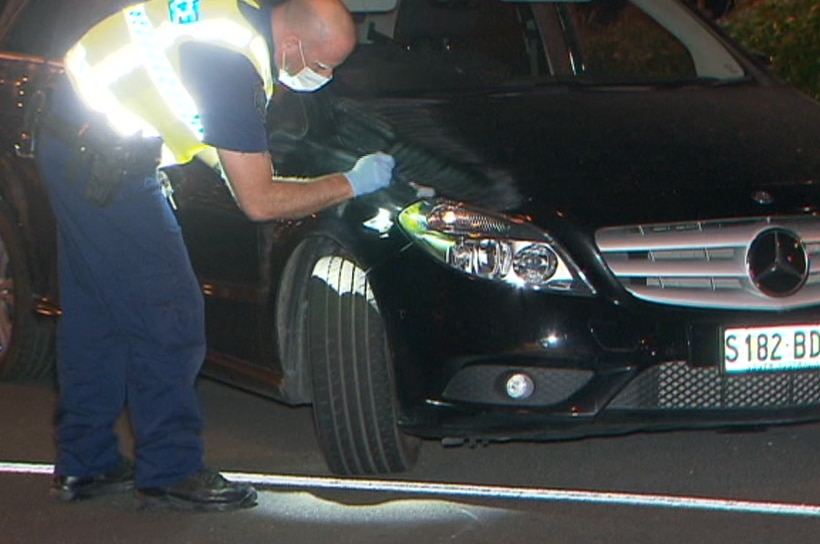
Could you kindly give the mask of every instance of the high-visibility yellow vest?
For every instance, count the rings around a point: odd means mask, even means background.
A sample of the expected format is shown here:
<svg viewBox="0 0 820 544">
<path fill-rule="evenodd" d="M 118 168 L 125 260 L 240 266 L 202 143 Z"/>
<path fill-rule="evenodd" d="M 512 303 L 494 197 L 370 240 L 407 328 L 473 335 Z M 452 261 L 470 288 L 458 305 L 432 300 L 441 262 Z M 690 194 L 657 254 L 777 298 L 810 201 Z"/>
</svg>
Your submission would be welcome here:
<svg viewBox="0 0 820 544">
<path fill-rule="evenodd" d="M 162 165 L 183 164 L 197 157 L 216 169 L 219 165 L 215 149 L 202 143 L 203 131 L 198 107 L 181 82 L 179 52 L 181 44 L 195 42 L 216 45 L 238 52 L 248 58 L 262 79 L 268 98 L 273 91 L 270 55 L 265 38 L 241 14 L 238 3 L 243 2 L 258 8 L 257 0 L 151 0 L 125 8 L 103 20 L 88 31 L 68 52 L 65 58 L 66 71 L 79 95 L 89 107 L 105 114 L 113 128 L 124 137 L 141 132 L 145 136 L 162 136 L 164 144 Z"/>
</svg>

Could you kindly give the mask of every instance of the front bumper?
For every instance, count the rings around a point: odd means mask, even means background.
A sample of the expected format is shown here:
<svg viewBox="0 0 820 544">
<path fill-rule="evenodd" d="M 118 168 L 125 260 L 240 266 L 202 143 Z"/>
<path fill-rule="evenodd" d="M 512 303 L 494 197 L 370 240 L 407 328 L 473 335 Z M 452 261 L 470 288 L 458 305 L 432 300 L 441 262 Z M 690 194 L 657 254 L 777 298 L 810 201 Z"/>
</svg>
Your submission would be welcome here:
<svg viewBox="0 0 820 544">
<path fill-rule="evenodd" d="M 410 246 L 396 259 L 370 272 L 393 349 L 400 425 L 408 433 L 430 437 L 556 439 L 647 430 L 777 424 L 820 419 L 820 371 L 809 371 L 728 375 L 719 370 L 719 329 L 727 325 L 798 322 L 811 318 L 812 309 L 780 313 L 703 311 L 596 297 L 578 297 L 519 291 L 487 281 L 471 279 L 430 261 Z M 514 372 L 525 372 L 535 384 L 532 396 L 516 400 L 505 393 L 504 381 Z"/>
</svg>

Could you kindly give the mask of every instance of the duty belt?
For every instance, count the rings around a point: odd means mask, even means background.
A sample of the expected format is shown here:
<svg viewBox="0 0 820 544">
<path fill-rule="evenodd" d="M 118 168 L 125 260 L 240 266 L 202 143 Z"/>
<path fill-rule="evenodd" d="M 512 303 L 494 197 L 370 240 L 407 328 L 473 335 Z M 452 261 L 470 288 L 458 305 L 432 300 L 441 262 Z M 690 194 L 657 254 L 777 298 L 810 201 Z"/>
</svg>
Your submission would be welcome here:
<svg viewBox="0 0 820 544">
<path fill-rule="evenodd" d="M 149 171 L 153 176 L 159 164 L 162 141 L 158 138 L 144 138 L 140 135 L 128 137 L 122 137 L 109 127 L 104 117 L 100 114 L 89 114 L 89 120 L 82 124 L 68 123 L 57 114 L 47 111 L 42 115 L 39 125 L 44 132 L 52 135 L 70 146 L 75 154 L 68 176 L 69 180 L 75 181 L 84 170 L 89 172 L 84 194 L 87 199 L 98 206 L 106 206 L 119 190 L 125 177 L 130 174 L 143 174 Z"/>
</svg>

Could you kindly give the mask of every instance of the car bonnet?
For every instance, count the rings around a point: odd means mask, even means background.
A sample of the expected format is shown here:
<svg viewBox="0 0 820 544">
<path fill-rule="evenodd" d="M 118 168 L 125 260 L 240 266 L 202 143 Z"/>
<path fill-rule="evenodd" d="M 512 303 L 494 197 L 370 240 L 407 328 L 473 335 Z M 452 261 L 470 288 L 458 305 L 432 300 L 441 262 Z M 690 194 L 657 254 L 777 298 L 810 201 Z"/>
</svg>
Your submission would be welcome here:
<svg viewBox="0 0 820 544">
<path fill-rule="evenodd" d="M 551 88 L 499 93 L 483 93 L 416 100 L 392 99 L 377 106 L 386 121 L 393 125 L 398 142 L 424 148 L 497 184 L 489 200 L 448 186 L 443 173 L 426 175 L 408 163 L 402 165 L 413 179 L 437 187 L 440 194 L 490 207 L 520 212 L 535 218 L 562 215 L 593 228 L 606 225 L 814 211 L 820 200 L 816 183 L 820 178 L 820 105 L 787 87 L 736 86 L 715 88 L 698 86 L 670 89 L 617 87 L 581 89 Z M 771 197 L 761 204 L 758 191 L 768 191 Z"/>
</svg>

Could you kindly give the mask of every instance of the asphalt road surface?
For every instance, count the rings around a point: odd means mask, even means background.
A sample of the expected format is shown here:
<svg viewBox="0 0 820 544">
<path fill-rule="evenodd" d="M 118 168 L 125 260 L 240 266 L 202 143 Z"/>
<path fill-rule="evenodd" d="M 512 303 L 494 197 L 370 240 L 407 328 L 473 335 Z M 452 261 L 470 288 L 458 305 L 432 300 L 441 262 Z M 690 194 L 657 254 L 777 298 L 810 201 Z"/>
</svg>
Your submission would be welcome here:
<svg viewBox="0 0 820 544">
<path fill-rule="evenodd" d="M 261 493 L 258 506 L 246 511 L 214 514 L 135 511 L 131 497 L 124 495 L 72 504 L 59 504 L 46 497 L 53 455 L 51 419 L 55 393 L 43 385 L 0 384 L 0 544 L 265 543 L 545 543 L 817 543 L 820 539 L 820 424 L 776 428 L 750 433 L 682 432 L 551 443 L 509 443 L 478 447 L 443 448 L 438 442 L 425 442 L 418 466 L 410 472 L 393 477 L 365 479 L 335 478 L 326 470 L 314 439 L 309 408 L 292 409 L 204 379 L 200 388 L 206 412 L 208 462 L 233 477 L 255 482 Z M 123 421 L 124 448 L 131 448 L 127 424 Z"/>
</svg>

